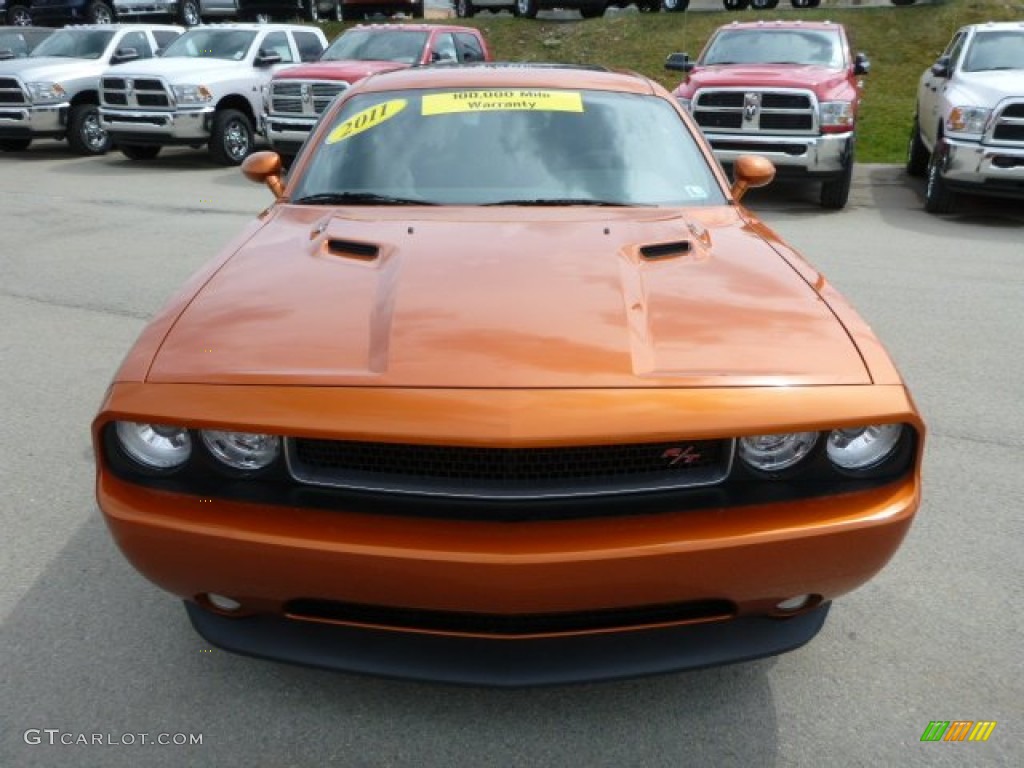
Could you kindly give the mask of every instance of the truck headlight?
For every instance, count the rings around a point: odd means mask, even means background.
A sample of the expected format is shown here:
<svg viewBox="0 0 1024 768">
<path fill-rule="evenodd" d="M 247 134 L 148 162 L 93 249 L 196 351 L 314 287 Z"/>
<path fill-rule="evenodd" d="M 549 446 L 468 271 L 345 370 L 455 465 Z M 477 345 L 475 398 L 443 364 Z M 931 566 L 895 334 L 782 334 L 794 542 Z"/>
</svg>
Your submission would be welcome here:
<svg viewBox="0 0 1024 768">
<path fill-rule="evenodd" d="M 945 126 L 947 131 L 959 133 L 982 134 L 992 110 L 986 108 L 966 106 L 959 106 L 953 108 L 946 120 Z"/>
<path fill-rule="evenodd" d="M 832 101 L 828 102 L 821 102 L 819 107 L 820 111 L 820 122 L 822 127 L 852 127 L 854 123 L 853 104 L 847 101 Z"/>
<path fill-rule="evenodd" d="M 173 90 L 176 102 L 182 105 L 190 105 L 207 103 L 211 101 L 213 96 L 210 90 L 205 85 L 174 85 Z"/>
<path fill-rule="evenodd" d="M 42 81 L 44 82 L 31 82 L 25 83 L 33 103 L 41 104 L 44 103 L 55 103 L 63 100 L 66 95 L 66 91 L 59 83 Z"/>
</svg>

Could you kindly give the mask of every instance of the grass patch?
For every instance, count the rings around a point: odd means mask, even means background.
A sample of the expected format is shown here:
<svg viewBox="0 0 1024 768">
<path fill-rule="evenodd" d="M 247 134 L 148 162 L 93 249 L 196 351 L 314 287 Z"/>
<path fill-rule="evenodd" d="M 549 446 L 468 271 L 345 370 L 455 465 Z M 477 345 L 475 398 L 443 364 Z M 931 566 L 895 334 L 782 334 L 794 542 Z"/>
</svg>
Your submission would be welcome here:
<svg viewBox="0 0 1024 768">
<path fill-rule="evenodd" d="M 942 51 L 957 28 L 968 23 L 1024 19 L 1024 2 L 1003 0 L 949 0 L 940 4 L 900 7 L 797 10 L 780 8 L 765 14 L 723 12 L 668 14 L 629 14 L 587 21 L 531 21 L 483 13 L 471 20 L 452 20 L 482 30 L 498 60 L 595 64 L 638 72 L 672 89 L 679 83 L 678 75 L 663 69 L 664 56 L 676 50 L 697 54 L 715 28 L 730 21 L 763 18 L 830 20 L 845 25 L 855 50 L 867 52 L 873 68 L 866 77 L 858 136 L 857 156 L 860 162 L 902 163 L 914 108 L 917 84 L 922 73 Z M 324 24 L 328 39 L 334 39 L 348 24 Z"/>
</svg>

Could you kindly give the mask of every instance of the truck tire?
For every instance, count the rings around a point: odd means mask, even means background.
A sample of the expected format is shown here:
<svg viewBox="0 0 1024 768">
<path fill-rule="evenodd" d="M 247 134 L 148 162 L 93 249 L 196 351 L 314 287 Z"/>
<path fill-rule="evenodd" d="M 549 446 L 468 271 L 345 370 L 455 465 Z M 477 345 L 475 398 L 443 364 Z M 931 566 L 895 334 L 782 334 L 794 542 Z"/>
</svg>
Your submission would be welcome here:
<svg viewBox="0 0 1024 768">
<path fill-rule="evenodd" d="M 304 0 L 303 9 L 303 18 L 308 21 L 314 22 L 318 22 L 320 18 L 319 13 L 319 0 Z"/>
<path fill-rule="evenodd" d="M 643 13 L 659 13 L 661 9 L 661 0 L 638 0 L 637 4 L 638 12 Z"/>
<path fill-rule="evenodd" d="M 101 155 L 106 153 L 111 145 L 110 137 L 100 124 L 98 105 L 89 103 L 82 103 L 71 107 L 68 124 L 67 140 L 70 147 L 77 154 L 86 156 Z"/>
<path fill-rule="evenodd" d="M 455 0 L 455 13 L 458 18 L 471 18 L 476 14 L 476 9 L 471 0 Z"/>
<path fill-rule="evenodd" d="M 670 13 L 677 13 L 686 11 L 688 7 L 690 0 L 662 0 L 662 7 L 665 12 Z"/>
<path fill-rule="evenodd" d="M 906 164 L 907 173 L 914 177 L 923 177 L 927 174 L 929 162 L 929 152 L 920 137 L 919 123 L 915 116 L 911 128 L 908 145 Z"/>
<path fill-rule="evenodd" d="M 587 5 L 580 8 L 579 11 L 583 19 L 591 19 L 601 17 L 604 15 L 606 8 L 603 2 L 597 4 Z"/>
<path fill-rule="evenodd" d="M 240 111 L 232 109 L 223 109 L 216 112 L 213 120 L 209 150 L 211 158 L 218 164 L 228 166 L 238 166 L 252 152 L 254 143 L 254 133 L 250 119 Z"/>
<path fill-rule="evenodd" d="M 840 176 L 823 182 L 820 192 L 820 204 L 822 208 L 830 210 L 840 210 L 846 206 L 848 200 L 852 182 L 853 160 L 852 155 Z"/>
<path fill-rule="evenodd" d="M 751 0 L 750 5 L 754 10 L 769 10 L 774 9 L 778 6 L 779 0 Z"/>
<path fill-rule="evenodd" d="M 114 13 L 111 6 L 101 0 L 96 0 L 88 6 L 86 13 L 86 17 L 89 23 L 94 24 L 109 24 L 114 23 L 115 19 Z"/>
<path fill-rule="evenodd" d="M 515 6 L 513 12 L 515 16 L 525 18 L 531 19 L 535 18 L 539 10 L 537 0 L 516 0 Z"/>
<path fill-rule="evenodd" d="M 791 4 L 793 8 L 817 8 L 820 4 L 820 0 L 791 0 Z"/>
<path fill-rule="evenodd" d="M 956 194 L 949 189 L 941 175 L 941 167 L 945 151 L 941 139 L 937 144 L 928 164 L 925 194 L 925 210 L 930 213 L 940 214 L 950 213 L 954 210 L 956 202 Z"/>
<path fill-rule="evenodd" d="M 32 139 L 0 139 L 0 151 L 7 152 L 17 152 L 26 150 L 31 145 Z"/>
<path fill-rule="evenodd" d="M 32 26 L 32 19 L 28 4 L 16 4 L 8 8 L 6 18 L 7 24 L 11 26 Z"/>
<path fill-rule="evenodd" d="M 199 25 L 201 21 L 200 5 L 199 0 L 181 0 L 178 19 L 182 26 L 189 28 Z"/>
<path fill-rule="evenodd" d="M 731 11 L 741 11 L 747 9 L 750 4 L 750 0 L 723 0 L 723 5 L 726 10 Z"/>
<path fill-rule="evenodd" d="M 129 145 L 119 145 L 119 149 L 125 157 L 133 161 L 154 159 L 161 151 L 161 146 L 157 145 Z"/>
</svg>

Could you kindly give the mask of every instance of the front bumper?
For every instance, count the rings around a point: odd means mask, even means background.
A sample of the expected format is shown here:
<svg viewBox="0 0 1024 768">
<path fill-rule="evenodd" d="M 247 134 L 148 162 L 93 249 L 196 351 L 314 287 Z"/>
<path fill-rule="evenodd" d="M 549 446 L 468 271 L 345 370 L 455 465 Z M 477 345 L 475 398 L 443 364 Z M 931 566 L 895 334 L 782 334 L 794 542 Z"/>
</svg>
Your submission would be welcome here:
<svg viewBox="0 0 1024 768">
<path fill-rule="evenodd" d="M 274 150 L 284 154 L 296 154 L 317 122 L 317 118 L 287 117 L 272 115 L 263 115 L 262 120 L 262 133 L 266 136 Z"/>
<path fill-rule="evenodd" d="M 125 110 L 106 107 L 100 107 L 100 124 L 111 136 L 114 143 L 125 142 L 159 145 L 201 143 L 209 142 L 211 125 L 215 109 L 211 106 L 192 110 L 160 111 Z"/>
<path fill-rule="evenodd" d="M 852 159 L 855 137 L 853 133 L 825 134 L 816 136 L 794 135 L 747 135 L 739 133 L 719 133 L 709 132 L 704 134 L 711 145 L 716 158 L 725 166 L 731 166 L 739 156 L 749 154 L 761 155 L 772 161 L 780 176 L 828 177 L 842 173 Z"/>
<path fill-rule="evenodd" d="M 947 138 L 943 138 L 945 149 L 943 156 L 942 178 L 950 188 L 971 193 L 1019 198 L 1024 196 L 1024 148 L 994 146 Z"/>
<path fill-rule="evenodd" d="M 21 139 L 49 137 L 62 137 L 66 134 L 69 104 L 65 103 L 42 105 L 20 105 L 14 106 L 0 105 L 0 138 L 14 138 Z"/>
</svg>

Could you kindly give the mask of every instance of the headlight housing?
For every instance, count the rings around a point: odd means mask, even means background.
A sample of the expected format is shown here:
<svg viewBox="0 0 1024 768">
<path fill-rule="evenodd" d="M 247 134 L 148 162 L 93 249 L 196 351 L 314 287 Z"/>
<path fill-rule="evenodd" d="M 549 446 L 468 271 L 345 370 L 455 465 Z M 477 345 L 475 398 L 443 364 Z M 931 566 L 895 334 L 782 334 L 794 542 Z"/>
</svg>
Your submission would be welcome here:
<svg viewBox="0 0 1024 768">
<path fill-rule="evenodd" d="M 809 454 L 817 441 L 818 432 L 798 432 L 796 433 L 768 434 L 741 438 L 739 442 L 739 455 L 742 461 L 753 469 L 764 472 L 778 472 L 794 466 Z"/>
<path fill-rule="evenodd" d="M 187 84 L 173 86 L 173 90 L 176 102 L 182 105 L 191 105 L 208 103 L 212 100 L 213 96 L 211 91 L 205 85 L 193 85 Z"/>
<path fill-rule="evenodd" d="M 870 469 L 882 463 L 892 455 L 900 441 L 903 430 L 903 424 L 881 424 L 834 430 L 828 434 L 826 452 L 830 461 L 838 468 L 849 471 L 857 471 Z"/>
<path fill-rule="evenodd" d="M 853 103 L 848 101 L 826 101 L 819 104 L 820 121 L 821 127 L 842 128 L 849 128 L 853 126 L 854 120 Z"/>
<path fill-rule="evenodd" d="M 176 469 L 188 461 L 192 450 L 192 441 L 188 430 L 177 426 L 121 421 L 117 421 L 115 429 L 120 447 L 129 458 L 146 469 L 159 471 Z"/>
<path fill-rule="evenodd" d="M 64 100 L 66 93 L 65 89 L 58 83 L 45 81 L 39 82 L 29 82 L 25 84 L 33 103 L 39 104 L 48 103 L 55 103 Z"/>
<path fill-rule="evenodd" d="M 241 471 L 257 471 L 265 468 L 275 461 L 280 452 L 280 438 L 274 435 L 216 430 L 202 430 L 201 435 L 204 444 L 214 458 L 231 469 Z"/>
<path fill-rule="evenodd" d="M 984 131 L 986 124 L 993 110 L 987 108 L 967 106 L 959 106 L 952 109 L 945 123 L 946 130 L 950 132 L 981 135 Z"/>
</svg>

